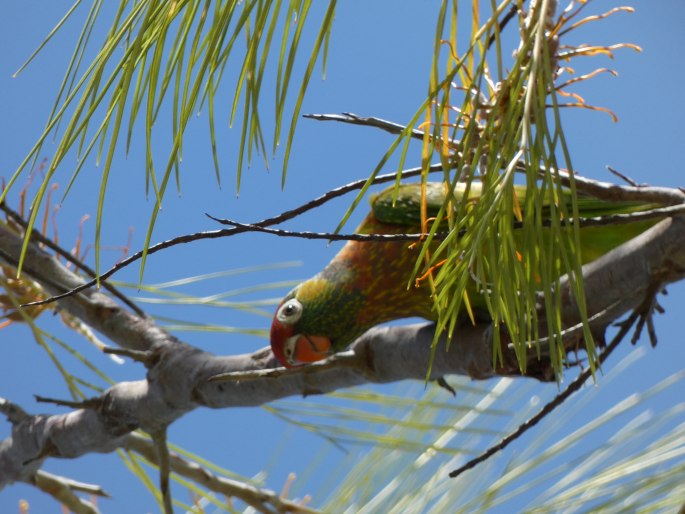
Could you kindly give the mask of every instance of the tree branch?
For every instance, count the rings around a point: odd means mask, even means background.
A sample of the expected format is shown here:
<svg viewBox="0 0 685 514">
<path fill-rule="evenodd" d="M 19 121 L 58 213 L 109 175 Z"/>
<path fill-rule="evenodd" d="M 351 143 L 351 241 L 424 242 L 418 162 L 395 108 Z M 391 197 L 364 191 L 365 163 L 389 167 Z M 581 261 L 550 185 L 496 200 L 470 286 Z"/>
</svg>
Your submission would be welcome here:
<svg viewBox="0 0 685 514">
<path fill-rule="evenodd" d="M 536 425 L 580 389 L 593 375 L 593 370 L 588 366 L 561 392 L 550 401 L 533 416 L 520 425 L 500 441 L 463 465 L 449 473 L 450 478 L 456 478 L 467 470 L 472 469 L 506 447 L 519 438 L 530 429 Z M 618 346 L 633 327 L 639 318 L 649 318 L 652 314 L 648 307 L 653 301 L 653 293 L 644 299 L 642 307 L 635 310 L 628 319 L 622 322 L 619 331 L 602 351 L 597 360 L 598 364 L 602 365 L 611 354 Z"/>
<path fill-rule="evenodd" d="M 600 199 L 616 201 L 622 200 L 648 203 L 652 202 L 667 205 L 672 205 L 685 203 L 685 191 L 673 188 L 638 185 L 634 184 L 626 186 L 590 179 L 574 173 L 573 178 L 578 190 L 585 192 Z M 390 133 L 397 135 L 407 130 L 406 126 L 378 118 L 361 116 L 348 112 L 340 114 L 307 114 L 303 117 L 321 121 L 333 121 L 356 125 L 360 125 L 378 128 Z M 559 177 L 562 184 L 569 186 L 571 181 L 569 171 L 561 169 L 549 169 L 549 173 Z M 422 130 L 412 129 L 410 136 L 421 141 L 425 134 Z M 519 162 L 517 168 L 524 173 L 528 167 L 525 162 Z M 548 173 L 548 168 L 540 167 L 540 174 Z"/>
<path fill-rule="evenodd" d="M 65 250 L 56 243 L 35 230 L 31 230 L 31 239 L 40 243 L 46 246 L 91 277 L 96 278 L 96 272 L 69 252 Z M 146 315 L 139 307 L 116 288 L 104 280 L 101 285 L 114 296 L 140 316 Z M 28 230 L 28 223 L 22 218 L 20 214 L 9 207 L 5 201 L 0 204 L 0 210 L 4 211 L 9 218 L 24 230 Z"/>
<path fill-rule="evenodd" d="M 143 351 L 154 348 L 157 344 L 169 340 L 169 335 L 157 327 L 152 321 L 137 315 L 120 306 L 104 294 L 98 291 L 89 290 L 65 298 L 58 303 L 64 309 L 124 348 Z M 48 254 L 32 243 L 28 245 L 23 272 L 41 284 L 49 294 L 59 294 L 82 285 L 83 279 L 68 269 L 54 257 Z M 17 235 L 0 223 L 0 261 L 4 260 L 9 265 L 16 266 L 19 260 L 22 244 L 22 236 Z"/>
<path fill-rule="evenodd" d="M 407 127 L 403 125 L 385 120 L 375 117 L 368 117 L 360 116 L 350 112 L 344 112 L 341 114 L 303 114 L 304 118 L 312 119 L 318 121 L 333 121 L 356 125 L 367 126 L 381 129 L 393 135 L 398 135 L 405 131 Z M 421 141 L 424 136 L 424 132 L 417 129 L 412 129 L 410 136 Z"/>
<path fill-rule="evenodd" d="M 101 514 L 96 505 L 77 496 L 75 492 L 84 492 L 92 495 L 108 497 L 109 495 L 98 486 L 77 482 L 68 478 L 58 476 L 42 471 L 38 471 L 25 481 L 53 497 L 57 501 L 67 507 L 69 511 L 78 514 Z"/>
<path fill-rule="evenodd" d="M 432 234 L 427 232 L 390 234 L 384 233 L 358 233 L 342 234 L 331 232 L 294 231 L 264 227 L 257 224 L 245 223 L 229 219 L 223 219 L 207 214 L 205 215 L 211 219 L 221 224 L 227 225 L 242 229 L 247 232 L 258 232 L 282 237 L 297 238 L 313 240 L 377 242 L 382 243 L 404 241 L 412 242 L 424 240 Z M 626 213 L 607 214 L 602 216 L 590 217 L 569 218 L 568 223 L 577 223 L 580 228 L 627 224 L 658 219 L 685 213 L 685 204 L 677 204 L 664 207 L 656 207 L 651 209 Z M 434 240 L 442 240 L 450 235 L 450 231 L 438 231 L 431 235 Z M 512 223 L 513 229 L 519 229 L 524 227 L 524 222 L 516 221 Z M 542 220 L 540 226 L 546 227 L 552 226 L 552 220 Z M 46 300 L 24 304 L 28 306 L 45 304 Z M 457 233 L 460 237 L 467 233 L 468 229 L 462 229 Z"/>
<path fill-rule="evenodd" d="M 120 261 L 97 278 L 85 282 L 81 280 L 79 284 L 62 292 L 56 293 L 51 297 L 39 302 L 33 302 L 25 305 L 41 305 L 53 302 L 95 286 L 99 280 L 101 282 L 109 278 L 118 271 L 143 258 L 144 255 L 148 256 L 168 248 L 178 245 L 205 239 L 213 239 L 233 236 L 248 231 L 244 228 L 236 227 L 211 231 L 204 231 L 180 236 L 158 243 L 144 250 L 139 251 Z M 295 208 L 283 212 L 275 216 L 261 220 L 253 225 L 261 227 L 276 225 L 305 213 L 349 192 L 360 189 L 368 183 L 368 179 L 361 179 L 331 190 L 322 195 Z M 418 176 L 426 171 L 422 166 L 388 174 L 380 175 L 371 180 L 371 184 L 380 184 L 395 181 L 398 176 L 406 178 Z M 433 164 L 427 168 L 429 173 L 443 170 L 442 164 Z"/>
<path fill-rule="evenodd" d="M 73 458 L 92 452 L 109 452 L 126 444 L 130 432 L 138 427 L 152 434 L 198 406 L 217 408 L 258 405 L 288 396 L 327 393 L 341 388 L 372 382 L 380 383 L 409 379 L 424 380 L 430 359 L 434 328 L 432 324 L 373 328 L 353 343 L 346 366 L 323 367 L 304 367 L 279 376 L 253 377 L 249 380 L 209 381 L 216 375 L 274 368 L 277 364 L 269 349 L 243 355 L 216 356 L 182 343 L 147 319 L 143 319 L 119 306 L 102 293 L 89 291 L 60 300 L 60 306 L 124 347 L 153 353 L 145 380 L 118 383 L 101 395 L 88 401 L 89 407 L 58 415 L 28 415 L 8 402 L 0 402 L 0 409 L 13 424 L 12 437 L 0 442 L 0 488 L 16 480 L 26 480 L 38 471 L 47 457 Z M 611 316 L 598 316 L 592 330 L 602 331 L 611 320 L 636 307 L 650 288 L 682 279 L 685 274 L 685 220 L 681 215 L 662 221 L 641 235 L 584 267 L 588 315 L 608 310 Z M 488 325 L 460 326 L 448 352 L 444 341 L 438 345 L 432 364 L 431 379 L 454 373 L 481 379 L 497 375 L 519 375 L 514 357 L 496 369 L 492 368 L 492 331 Z M 37 247 L 30 245 L 23 270 L 50 291 L 64 290 L 80 283 L 81 279 Z M 0 226 L 0 252 L 4 259 L 13 264 L 20 252 L 21 238 Z M 567 282 L 562 281 L 563 310 L 560 314 L 566 327 L 580 323 L 578 309 Z M 532 362 L 528 369 L 541 379 L 546 379 L 544 362 L 537 372 Z"/>
<path fill-rule="evenodd" d="M 252 485 L 216 475 L 208 470 L 171 452 L 169 456 L 169 462 L 170 468 L 173 472 L 192 480 L 212 491 L 231 497 L 238 498 L 259 512 L 269 512 L 265 507 L 270 504 L 279 512 L 290 512 L 306 514 L 316 514 L 318 511 L 283 498 L 273 491 L 256 487 Z M 159 466 L 158 455 L 150 441 L 137 434 L 133 433 L 126 438 L 124 445 L 125 449 L 134 451 L 150 462 Z"/>
</svg>

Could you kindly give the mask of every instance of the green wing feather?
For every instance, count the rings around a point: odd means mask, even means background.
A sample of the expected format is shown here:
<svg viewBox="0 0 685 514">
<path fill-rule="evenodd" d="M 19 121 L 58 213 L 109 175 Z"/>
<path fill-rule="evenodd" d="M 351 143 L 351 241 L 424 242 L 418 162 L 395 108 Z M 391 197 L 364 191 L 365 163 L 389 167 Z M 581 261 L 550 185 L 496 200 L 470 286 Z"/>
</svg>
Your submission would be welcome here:
<svg viewBox="0 0 685 514">
<path fill-rule="evenodd" d="M 415 226 L 420 224 L 421 194 L 421 185 L 417 183 L 399 185 L 399 188 L 391 187 L 375 195 L 371 199 L 373 214 L 378 222 L 398 225 Z M 643 211 L 657 206 L 638 202 L 601 200 L 585 194 L 579 193 L 577 197 L 578 212 L 581 218 L 587 218 Z M 436 216 L 446 200 L 447 188 L 443 183 L 429 182 L 426 186 L 426 214 L 428 218 Z M 454 203 L 462 202 L 465 191 L 465 184 L 459 183 L 452 193 Z M 470 185 L 469 192 L 469 199 L 478 199 L 481 194 L 481 183 L 475 182 Z M 526 193 L 526 186 L 514 186 L 520 204 L 524 204 Z M 564 199 L 569 211 L 571 206 L 571 190 L 564 190 Z M 542 204 L 549 205 L 549 194 Z"/>
<path fill-rule="evenodd" d="M 366 224 L 359 228 L 364 232 L 421 232 L 421 183 L 412 183 L 389 188 L 372 197 L 371 201 L 374 224 L 368 217 Z M 580 233 L 581 253 L 581 260 L 583 264 L 596 259 L 618 246 L 638 235 L 656 223 L 656 221 L 637 222 L 600 226 L 581 227 Z M 652 209 L 657 205 L 630 201 L 613 201 L 601 200 L 586 194 L 577 193 L 577 205 L 580 218 L 590 218 L 606 216 L 614 214 L 625 214 Z M 429 182 L 425 184 L 426 218 L 436 217 L 444 204 L 448 190 L 444 183 Z M 463 202 L 466 191 L 466 185 L 459 182 L 452 192 L 452 207 L 456 212 L 459 202 Z M 468 188 L 468 199 L 476 201 L 481 197 L 482 183 L 474 182 Z M 518 184 L 515 188 L 519 206 L 525 205 L 526 187 Z M 567 212 L 571 211 L 572 195 L 570 190 L 564 189 L 561 193 Z M 550 194 L 543 201 L 542 219 L 549 217 L 546 207 L 550 204 Z M 404 227 L 399 231 L 398 226 Z"/>
<path fill-rule="evenodd" d="M 413 184 L 402 184 L 397 188 L 391 187 L 376 195 L 371 198 L 372 211 L 377 221 L 383 223 L 410 226 L 420 225 L 421 193 L 421 185 Z M 435 217 L 445 202 L 446 190 L 444 184 L 431 182 L 426 184 L 426 195 L 427 217 Z M 454 193 L 456 201 L 461 201 L 463 194 L 463 188 L 457 188 Z M 480 194 L 480 190 L 478 186 L 476 196 Z"/>
</svg>

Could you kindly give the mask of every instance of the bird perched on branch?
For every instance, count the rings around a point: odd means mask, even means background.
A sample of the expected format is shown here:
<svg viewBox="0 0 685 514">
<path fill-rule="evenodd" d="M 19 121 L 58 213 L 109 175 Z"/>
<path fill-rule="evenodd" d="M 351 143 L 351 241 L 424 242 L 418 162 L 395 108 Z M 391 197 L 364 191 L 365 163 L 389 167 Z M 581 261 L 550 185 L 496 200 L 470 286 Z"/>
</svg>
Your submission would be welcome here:
<svg viewBox="0 0 685 514">
<path fill-rule="evenodd" d="M 295 287 L 279 304 L 271 325 L 271 348 L 280 363 L 287 367 L 295 366 L 323 359 L 345 348 L 370 327 L 392 320 L 416 316 L 431 320 L 437 317 L 429 286 L 423 283 L 408 287 L 414 273 L 418 253 L 408 241 L 348 241 L 327 266 L 317 275 Z M 355 232 L 361 234 L 415 234 L 421 232 L 421 184 L 405 184 L 396 189 L 391 187 L 371 198 L 371 210 Z M 582 264 L 591 261 L 642 232 L 655 222 L 643 221 L 615 226 L 595 226 L 580 229 Z M 646 210 L 655 206 L 630 202 L 611 202 L 580 194 L 577 199 L 579 216 L 583 218 Z M 427 183 L 425 191 L 425 218 L 434 217 L 445 202 L 446 186 L 442 183 Z M 467 288 L 473 310 L 486 311 L 486 305 L 474 279 Z M 463 183 L 452 191 L 452 208 L 464 200 L 466 190 Z M 481 183 L 473 182 L 468 190 L 468 200 L 478 202 L 481 192 Z M 525 198 L 525 186 L 515 186 L 517 204 Z M 564 190 L 563 199 L 570 208 L 571 194 Z"/>
</svg>

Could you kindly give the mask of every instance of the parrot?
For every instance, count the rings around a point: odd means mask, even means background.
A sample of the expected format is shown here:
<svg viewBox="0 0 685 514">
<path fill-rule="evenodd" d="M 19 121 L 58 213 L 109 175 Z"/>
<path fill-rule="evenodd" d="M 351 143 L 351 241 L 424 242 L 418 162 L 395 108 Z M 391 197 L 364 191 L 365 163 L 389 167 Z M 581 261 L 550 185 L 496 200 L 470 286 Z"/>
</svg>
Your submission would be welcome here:
<svg viewBox="0 0 685 514">
<path fill-rule="evenodd" d="M 271 325 L 270 342 L 273 354 L 282 365 L 289 368 L 322 360 L 344 349 L 369 328 L 396 319 L 415 317 L 436 320 L 429 285 L 407 287 L 413 274 L 418 253 L 410 250 L 408 241 L 374 242 L 349 240 L 320 273 L 296 286 L 278 305 Z M 371 197 L 371 210 L 356 230 L 357 234 L 404 234 L 421 232 L 421 183 L 408 183 L 391 187 Z M 591 226 L 580 228 L 582 264 L 590 262 L 639 234 L 657 222 L 649 220 L 624 224 L 618 229 L 614 226 Z M 646 210 L 655 206 L 637 202 L 601 200 L 578 192 L 577 199 L 580 217 L 589 217 Z M 444 182 L 427 182 L 424 189 L 427 217 L 435 216 L 445 200 L 448 189 Z M 467 193 L 469 199 L 478 200 L 483 184 L 474 181 L 467 190 L 464 183 L 458 183 L 452 191 L 452 203 L 462 201 Z M 520 201 L 525 197 L 525 186 L 516 185 L 515 194 Z M 570 203 L 570 190 L 565 190 L 564 198 Z M 472 303 L 479 308 L 477 293 Z M 478 291 L 474 280 L 472 292 Z M 482 300 L 479 307 L 486 308 Z"/>
</svg>

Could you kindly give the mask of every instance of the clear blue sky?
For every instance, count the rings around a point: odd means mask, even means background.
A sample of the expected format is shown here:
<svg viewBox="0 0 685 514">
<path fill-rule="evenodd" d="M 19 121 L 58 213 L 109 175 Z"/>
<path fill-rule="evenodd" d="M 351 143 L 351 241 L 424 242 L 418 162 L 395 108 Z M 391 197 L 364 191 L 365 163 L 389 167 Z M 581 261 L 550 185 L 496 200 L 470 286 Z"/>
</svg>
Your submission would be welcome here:
<svg viewBox="0 0 685 514">
<path fill-rule="evenodd" d="M 682 99 L 685 4 L 676 0 L 636 3 L 637 13 L 618 16 L 601 26 L 601 33 L 585 31 L 581 40 L 608 43 L 630 41 L 643 47 L 643 54 L 620 49 L 614 61 L 595 57 L 596 67 L 609 66 L 619 71 L 619 78 L 601 77 L 582 91 L 589 103 L 611 108 L 620 117 L 617 125 L 602 113 L 566 112 L 565 125 L 577 170 L 590 177 L 612 180 L 603 167 L 609 164 L 640 182 L 671 186 L 682 185 L 680 151 L 685 140 L 685 103 Z M 258 157 L 244 174 L 240 194 L 236 199 L 234 172 L 239 129 L 219 131 L 222 189 L 216 188 L 205 112 L 191 122 L 182 167 L 182 195 L 168 194 L 152 240 L 159 241 L 180 234 L 215 228 L 203 213 L 250 222 L 297 205 L 337 185 L 367 176 L 392 140 L 388 135 L 369 129 L 300 120 L 285 190 L 280 191 L 280 153 L 268 173 Z M 401 123 L 409 118 L 425 94 L 438 2 L 377 1 L 373 2 L 341 2 L 335 22 L 325 82 L 314 76 L 302 112 L 348 112 L 377 116 Z M 41 132 L 80 27 L 73 19 L 30 67 L 14 80 L 11 76 L 65 12 L 71 2 L 26 0 L 7 4 L 0 20 L 0 141 L 0 176 L 7 180 Z M 170 437 L 175 442 L 239 474 L 249 477 L 268 468 L 267 486 L 278 490 L 289 470 L 304 474 L 314 454 L 324 448 L 321 439 L 284 423 L 260 408 L 217 411 L 197 410 L 172 426 Z M 261 234 L 174 248 L 150 259 L 144 280 L 155 283 L 203 273 L 278 262 L 301 261 L 301 267 L 234 276 L 188 288 L 187 292 L 206 295 L 277 281 L 303 279 L 317 272 L 337 250 L 322 243 L 275 239 Z M 66 397 L 68 393 L 45 352 L 36 346 L 25 326 L 0 330 L 0 396 L 7 397 L 31 412 L 60 412 L 53 407 L 35 404 L 32 394 Z M 637 363 L 604 388 L 601 399 L 582 412 L 589 420 L 610 405 L 683 368 L 680 316 L 685 299 L 685 287 L 677 283 L 662 302 L 667 312 L 656 320 L 660 343 L 655 350 L 648 349 Z M 134 226 L 133 250 L 141 248 L 152 203 L 144 195 L 143 133 L 139 129 L 129 156 L 115 159 L 104 220 L 103 245 L 118 246 L 126 243 L 129 228 Z M 127 471 L 115 455 L 91 455 L 75 461 L 48 460 L 44 469 L 80 480 L 101 483 L 115 498 L 100 502 L 105 512 L 155 512 L 155 501 Z M 59 213 L 60 241 L 69 247 L 76 237 L 79 219 L 86 213 L 93 215 L 100 171 L 91 158 Z M 220 354 L 253 351 L 268 343 L 255 335 L 184 333 L 178 334 L 190 343 Z M 220 309 L 176 308 L 165 310 L 166 315 L 196 321 L 266 329 L 271 320 Z M 0 512 L 17 513 L 19 498 L 28 499 L 32 513 L 59 511 L 53 501 L 34 489 L 19 485 L 0 491 Z M 347 200 L 340 200 L 289 226 L 314 230 L 331 230 L 342 215 Z M 142 379 L 145 371 L 135 363 L 119 366 L 105 361 L 106 370 L 115 380 Z M 94 359 L 97 354 L 74 334 L 59 328 L 59 321 L 41 320 Z M 320 479 L 299 484 L 298 494 L 315 493 L 315 505 L 324 499 L 319 492 Z M 168 133 L 163 130 L 155 137 L 160 163 L 168 144 Z M 56 181 L 64 188 L 74 166 L 73 158 L 59 172 Z M 341 453 L 327 451 L 322 470 L 344 461 Z M 529 387 L 526 394 L 551 395 L 554 385 Z M 116 277 L 120 280 L 136 281 L 137 270 L 134 266 Z M 670 399 L 661 397 L 648 406 L 658 411 L 668 407 Z M 409 385 L 381 387 L 379 391 L 405 394 Z M 284 287 L 251 298 L 276 298 L 288 289 Z M 104 254 L 105 268 L 119 258 L 115 250 Z M 635 349 L 626 344 L 609 366 Z M 86 224 L 85 241 L 92 241 L 93 219 Z M 9 425 L 0 421 L 0 439 L 9 435 Z M 612 2 L 596 2 L 603 10 L 617 5 Z M 44 156 L 49 158 L 55 146 L 47 145 Z M 225 99 L 229 102 L 232 89 L 226 88 Z M 177 486 L 180 499 L 189 499 Z"/>
</svg>

